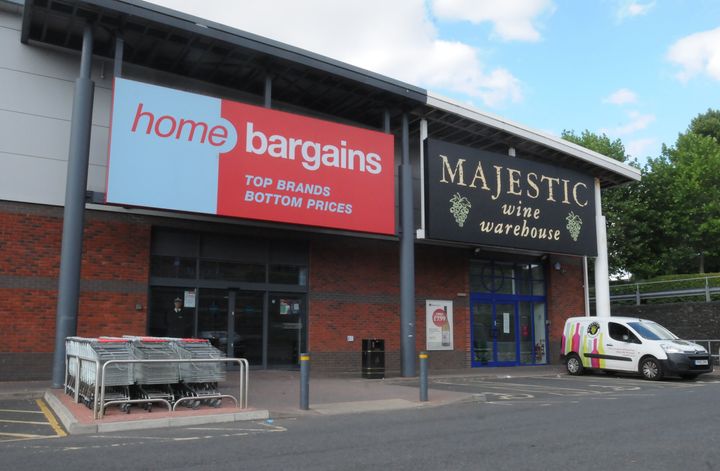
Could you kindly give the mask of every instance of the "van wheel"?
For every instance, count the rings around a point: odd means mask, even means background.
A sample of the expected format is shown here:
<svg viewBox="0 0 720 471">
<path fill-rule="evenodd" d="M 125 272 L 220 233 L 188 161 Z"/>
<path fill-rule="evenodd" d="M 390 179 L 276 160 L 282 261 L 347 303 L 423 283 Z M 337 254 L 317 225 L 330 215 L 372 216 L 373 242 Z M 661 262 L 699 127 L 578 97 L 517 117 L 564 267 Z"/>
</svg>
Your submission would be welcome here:
<svg viewBox="0 0 720 471">
<path fill-rule="evenodd" d="M 654 381 L 662 379 L 663 375 L 662 368 L 658 360 L 653 357 L 646 357 L 641 361 L 639 371 L 644 379 Z"/>
<path fill-rule="evenodd" d="M 573 375 L 582 375 L 584 372 L 584 368 L 580 359 L 576 354 L 570 354 L 567 358 L 566 362 L 566 366 L 568 374 Z"/>
</svg>

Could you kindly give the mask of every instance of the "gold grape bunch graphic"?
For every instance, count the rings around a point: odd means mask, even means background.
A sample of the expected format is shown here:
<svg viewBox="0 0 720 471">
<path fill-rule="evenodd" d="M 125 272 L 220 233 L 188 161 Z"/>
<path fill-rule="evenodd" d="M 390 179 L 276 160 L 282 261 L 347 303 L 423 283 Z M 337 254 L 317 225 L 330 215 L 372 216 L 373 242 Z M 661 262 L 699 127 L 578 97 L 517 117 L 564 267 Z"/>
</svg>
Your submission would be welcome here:
<svg viewBox="0 0 720 471">
<path fill-rule="evenodd" d="M 580 216 L 575 214 L 571 211 L 566 218 L 567 224 L 567 228 L 573 241 L 577 242 L 581 230 L 582 224 L 582 220 Z"/>
<path fill-rule="evenodd" d="M 450 200 L 451 205 L 450 212 L 459 226 L 463 227 L 469 213 L 471 207 L 471 203 L 466 197 L 462 197 L 459 193 L 456 193 Z"/>
</svg>

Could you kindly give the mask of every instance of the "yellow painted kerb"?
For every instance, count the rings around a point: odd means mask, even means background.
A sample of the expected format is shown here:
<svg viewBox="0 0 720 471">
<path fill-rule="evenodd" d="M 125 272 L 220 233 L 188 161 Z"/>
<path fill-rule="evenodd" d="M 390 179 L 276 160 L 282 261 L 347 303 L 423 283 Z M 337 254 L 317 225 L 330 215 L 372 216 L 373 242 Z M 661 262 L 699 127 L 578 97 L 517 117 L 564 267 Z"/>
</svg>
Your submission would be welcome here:
<svg viewBox="0 0 720 471">
<path fill-rule="evenodd" d="M 44 415 L 47 418 L 48 422 L 53 429 L 57 436 L 63 437 L 68 435 L 67 434 L 57 421 L 52 413 L 45 403 L 45 402 L 40 399 L 36 399 L 36 402 Z"/>
</svg>

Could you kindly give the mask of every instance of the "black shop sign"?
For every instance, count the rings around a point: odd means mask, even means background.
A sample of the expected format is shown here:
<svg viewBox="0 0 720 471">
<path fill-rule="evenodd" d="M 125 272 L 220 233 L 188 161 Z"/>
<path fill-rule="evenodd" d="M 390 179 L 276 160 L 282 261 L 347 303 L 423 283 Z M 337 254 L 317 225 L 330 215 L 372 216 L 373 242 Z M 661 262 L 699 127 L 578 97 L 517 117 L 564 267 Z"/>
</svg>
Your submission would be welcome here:
<svg viewBox="0 0 720 471">
<path fill-rule="evenodd" d="M 425 175 L 426 229 L 428 238 L 442 240 L 553 253 L 593 256 L 597 255 L 595 217 L 594 182 L 592 177 L 564 168 L 428 139 L 425 143 Z"/>
</svg>

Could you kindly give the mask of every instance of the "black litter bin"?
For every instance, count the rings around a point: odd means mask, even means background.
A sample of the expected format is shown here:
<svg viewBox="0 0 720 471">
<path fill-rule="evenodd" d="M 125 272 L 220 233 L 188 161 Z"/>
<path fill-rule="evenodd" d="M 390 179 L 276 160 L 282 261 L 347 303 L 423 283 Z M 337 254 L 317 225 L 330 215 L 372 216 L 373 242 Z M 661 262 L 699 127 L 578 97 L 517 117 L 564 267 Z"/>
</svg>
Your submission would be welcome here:
<svg viewBox="0 0 720 471">
<path fill-rule="evenodd" d="M 385 372 L 385 358 L 384 339 L 362 339 L 362 377 L 370 379 L 379 379 L 384 378 Z"/>
</svg>

